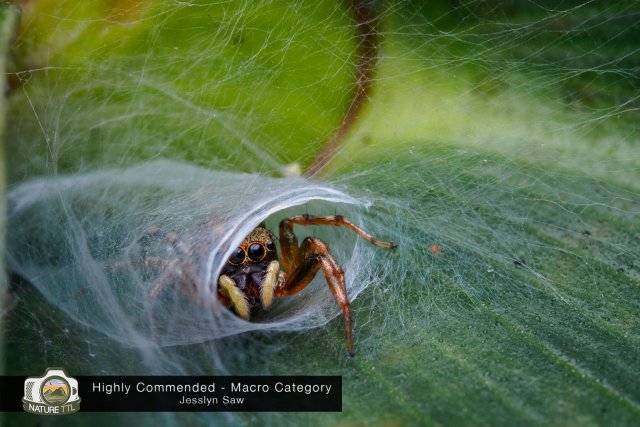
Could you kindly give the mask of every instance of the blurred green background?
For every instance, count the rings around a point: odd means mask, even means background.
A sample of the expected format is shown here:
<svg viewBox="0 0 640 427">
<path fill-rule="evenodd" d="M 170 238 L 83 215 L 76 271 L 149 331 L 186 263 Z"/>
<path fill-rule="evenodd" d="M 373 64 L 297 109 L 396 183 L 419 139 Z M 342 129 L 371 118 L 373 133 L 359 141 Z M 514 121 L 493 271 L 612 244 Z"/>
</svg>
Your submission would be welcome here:
<svg viewBox="0 0 640 427">
<path fill-rule="evenodd" d="M 7 420 L 27 423 L 113 423 L 115 418 L 139 417 L 142 422 L 209 424 L 428 425 L 631 425 L 640 424 L 640 262 L 640 152 L 639 145 L 640 7 L 637 2 L 454 1 L 375 1 L 381 42 L 372 94 L 356 125 L 321 179 L 373 201 L 368 226 L 401 245 L 393 255 L 380 254 L 372 267 L 386 276 L 382 285 L 368 288 L 354 303 L 357 357 L 346 359 L 340 316 L 325 327 L 292 334 L 254 334 L 220 341 L 223 362 L 231 374 L 342 374 L 344 409 L 340 414 L 127 415 L 77 414 L 61 421 L 14 414 Z M 326 1 L 211 2 L 115 1 L 68 2 L 35 0 L 21 2 L 21 22 L 8 61 L 6 153 L 10 186 L 31 176 L 95 170 L 163 157 L 184 160 L 209 168 L 278 175 L 289 165 L 308 166 L 337 129 L 347 109 L 356 73 L 358 39 L 349 3 Z M 92 334 L 54 310 L 27 283 L 15 282 L 9 296 L 12 307 L 5 319 L 5 373 L 30 376 L 60 361 L 77 375 L 93 372 L 92 350 L 69 336 Z M 93 337 L 103 362 L 140 369 L 134 353 L 109 346 L 107 338 Z M 175 350 L 199 360 L 207 349 L 194 346 Z M 6 40 L 12 8 L 3 8 Z"/>
</svg>

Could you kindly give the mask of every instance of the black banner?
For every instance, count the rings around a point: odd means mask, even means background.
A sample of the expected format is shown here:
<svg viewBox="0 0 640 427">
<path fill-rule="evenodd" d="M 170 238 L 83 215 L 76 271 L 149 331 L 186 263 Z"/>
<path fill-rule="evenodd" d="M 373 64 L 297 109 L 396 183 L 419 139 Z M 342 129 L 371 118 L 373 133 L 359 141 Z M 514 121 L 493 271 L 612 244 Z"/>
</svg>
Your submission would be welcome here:
<svg viewBox="0 0 640 427">
<path fill-rule="evenodd" d="M 77 387 L 76 393 L 79 398 L 80 412 L 218 412 L 222 411 L 275 412 L 338 412 L 342 410 L 342 378 L 338 376 L 75 376 Z M 28 393 L 25 387 L 26 376 L 2 376 L 0 380 L 0 412 L 21 411 L 29 405 L 32 400 L 38 400 L 42 389 L 30 384 Z"/>
</svg>

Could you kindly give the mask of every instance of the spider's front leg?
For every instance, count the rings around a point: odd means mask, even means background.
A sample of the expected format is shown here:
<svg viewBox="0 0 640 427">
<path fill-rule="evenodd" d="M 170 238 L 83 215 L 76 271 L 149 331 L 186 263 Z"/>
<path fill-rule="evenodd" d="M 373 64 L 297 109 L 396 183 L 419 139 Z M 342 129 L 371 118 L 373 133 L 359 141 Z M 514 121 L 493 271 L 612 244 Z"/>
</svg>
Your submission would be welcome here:
<svg viewBox="0 0 640 427">
<path fill-rule="evenodd" d="M 304 289 L 314 279 L 318 269 L 322 268 L 326 281 L 335 299 L 342 311 L 345 321 L 345 327 L 348 350 L 350 355 L 354 355 L 352 332 L 352 321 L 349 301 L 346 290 L 344 272 L 331 253 L 328 246 L 318 238 L 307 237 L 299 248 L 295 250 L 297 258 L 294 263 L 295 267 L 286 274 L 285 279 L 275 290 L 275 297 L 294 295 Z M 283 265 L 285 256 L 283 254 Z"/>
<path fill-rule="evenodd" d="M 354 354 L 352 334 L 352 322 L 350 304 L 347 294 L 343 270 L 331 253 L 327 244 L 315 237 L 306 237 L 300 246 L 293 230 L 293 224 L 306 225 L 327 225 L 338 226 L 350 229 L 374 245 L 393 250 L 397 245 L 377 239 L 348 220 L 341 216 L 325 216 L 299 215 L 283 220 L 280 224 L 280 232 L 281 260 L 286 273 L 278 285 L 275 292 L 276 297 L 296 294 L 306 287 L 313 279 L 321 267 L 327 283 L 335 299 L 342 311 L 345 322 L 345 327 L 348 350 L 350 355 Z"/>
</svg>

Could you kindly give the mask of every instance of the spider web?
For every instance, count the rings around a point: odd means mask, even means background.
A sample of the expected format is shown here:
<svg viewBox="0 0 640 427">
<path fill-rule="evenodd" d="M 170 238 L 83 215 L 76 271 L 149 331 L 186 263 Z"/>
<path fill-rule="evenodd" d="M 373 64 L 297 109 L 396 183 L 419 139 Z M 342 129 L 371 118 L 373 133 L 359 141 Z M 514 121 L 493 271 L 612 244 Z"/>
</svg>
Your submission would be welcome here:
<svg viewBox="0 0 640 427">
<path fill-rule="evenodd" d="M 264 219 L 275 230 L 280 219 L 300 205 L 319 213 L 328 213 L 338 209 L 359 218 L 350 205 L 362 205 L 360 201 L 329 187 L 308 182 L 299 178 L 270 179 L 263 176 L 213 172 L 174 162 L 156 161 L 126 170 L 113 170 L 80 175 L 32 180 L 17 187 L 9 194 L 10 218 L 13 230 L 8 245 L 9 270 L 31 280 L 44 296 L 73 318 L 130 347 L 169 346 L 199 343 L 256 329 L 300 329 L 327 322 L 335 308 L 327 287 L 312 287 L 300 297 L 275 308 L 264 323 L 242 321 L 223 307 L 215 297 L 215 281 L 234 248 Z M 333 249 L 334 254 L 348 261 L 350 297 L 355 297 L 367 282 L 351 283 L 371 254 L 351 239 L 342 238 Z M 167 241 L 145 241 L 146 232 L 154 227 L 179 234 L 178 238 L 185 246 L 202 247 L 196 259 L 191 259 Z M 193 309 L 194 302 L 183 297 L 179 289 L 196 287 L 196 300 L 202 305 L 201 310 Z M 152 297 L 154 286 L 164 284 L 158 298 Z M 331 241 L 336 234 L 325 233 L 325 240 Z M 194 200 L 206 201 L 194 207 Z M 212 219 L 215 224 L 203 228 Z"/>
<path fill-rule="evenodd" d="M 74 361 L 74 374 L 345 374 L 345 415 L 349 421 L 382 423 L 390 412 L 399 423 L 434 424 L 517 422 L 537 425 L 567 417 L 597 424 L 609 420 L 594 409 L 605 405 L 617 424 L 634 424 L 640 411 L 638 335 L 639 172 L 638 137 L 640 10 L 636 2 L 545 1 L 386 1 L 365 3 L 376 10 L 380 48 L 366 105 L 324 171 L 312 180 L 296 176 L 314 161 L 347 113 L 361 59 L 357 47 L 361 42 L 349 3 L 298 0 L 291 2 L 112 2 L 24 3 L 23 26 L 16 42 L 16 71 L 10 75 L 8 147 L 9 156 L 8 267 L 16 276 L 7 324 L 8 372 L 20 372 L 37 362 Z M 378 237 L 400 244 L 394 254 L 371 247 L 345 230 L 323 227 L 296 227 L 297 236 L 315 235 L 327 242 L 346 272 L 355 323 L 356 362 L 345 361 L 343 323 L 321 276 L 299 296 L 278 301 L 273 310 L 245 323 L 223 308 L 196 304 L 171 285 L 154 301 L 147 295 L 164 271 L 139 266 L 145 249 L 167 261 L 180 256 L 162 241 L 142 249 L 140 239 L 150 226 L 176 232 L 188 243 L 204 220 L 218 217 L 220 228 L 197 273 L 201 283 L 217 275 L 232 249 L 263 219 L 273 231 L 283 217 L 305 213 L 345 215 Z M 259 422 L 333 424 L 335 417 L 262 415 Z M 258 419 L 246 415 L 195 416 L 198 422 L 256 423 Z M 175 422 L 179 416 L 152 415 L 162 422 Z M 410 396 L 432 396 L 421 402 Z"/>
</svg>

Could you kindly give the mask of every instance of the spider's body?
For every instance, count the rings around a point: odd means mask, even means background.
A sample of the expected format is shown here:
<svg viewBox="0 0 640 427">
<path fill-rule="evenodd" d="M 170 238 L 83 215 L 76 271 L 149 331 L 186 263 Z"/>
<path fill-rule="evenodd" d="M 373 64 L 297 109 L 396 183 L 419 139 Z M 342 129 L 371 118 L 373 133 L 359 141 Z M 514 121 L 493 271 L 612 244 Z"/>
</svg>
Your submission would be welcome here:
<svg viewBox="0 0 640 427">
<path fill-rule="evenodd" d="M 227 263 L 223 270 L 223 274 L 229 277 L 247 301 L 249 308 L 254 309 L 262 306 L 260 299 L 260 293 L 264 280 L 265 273 L 269 264 L 266 260 L 256 264 L 252 264 L 243 266 L 235 266 Z"/>
<path fill-rule="evenodd" d="M 307 286 L 321 269 L 329 287 L 344 316 L 348 351 L 353 355 L 353 349 L 350 304 L 347 295 L 343 270 L 331 253 L 328 245 L 316 237 L 306 237 L 300 245 L 293 229 L 294 224 L 303 225 L 330 225 L 348 228 L 376 246 L 393 249 L 396 245 L 378 240 L 341 216 L 324 216 L 298 215 L 281 221 L 279 228 L 280 258 L 277 252 L 274 235 L 262 224 L 255 228 L 232 253 L 216 282 L 207 286 L 222 303 L 244 319 L 249 320 L 252 310 L 270 308 L 274 299 L 296 294 Z M 180 258 L 167 262 L 149 258 L 145 263 L 162 266 L 165 271 L 149 293 L 155 299 L 168 281 L 173 281 L 187 295 L 198 302 L 197 282 L 194 267 L 203 256 L 207 246 L 203 242 L 202 236 L 209 234 L 200 230 L 192 240 L 191 246 L 180 240 L 175 233 L 165 233 L 155 227 L 145 234 L 146 239 L 163 240 L 168 242 L 175 248 Z M 204 229 L 212 226 L 215 222 L 208 222 Z"/>
<path fill-rule="evenodd" d="M 234 251 L 222 270 L 221 275 L 229 278 L 245 299 L 250 310 L 261 308 L 269 309 L 269 305 L 263 306 L 261 299 L 261 294 L 269 266 L 274 262 L 272 269 L 279 269 L 278 257 L 273 234 L 262 224 L 252 231 Z M 242 303 L 241 299 L 236 303 L 227 300 L 228 292 L 221 284 L 219 288 L 219 297 L 226 306 L 235 307 L 236 312 L 243 318 L 248 318 L 248 311 L 236 305 Z"/>
</svg>

